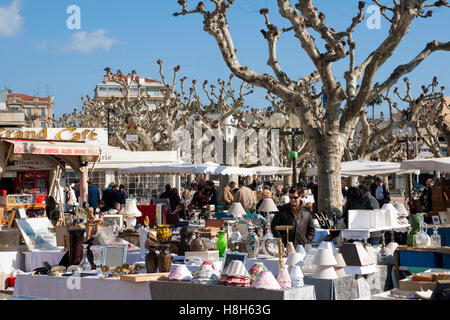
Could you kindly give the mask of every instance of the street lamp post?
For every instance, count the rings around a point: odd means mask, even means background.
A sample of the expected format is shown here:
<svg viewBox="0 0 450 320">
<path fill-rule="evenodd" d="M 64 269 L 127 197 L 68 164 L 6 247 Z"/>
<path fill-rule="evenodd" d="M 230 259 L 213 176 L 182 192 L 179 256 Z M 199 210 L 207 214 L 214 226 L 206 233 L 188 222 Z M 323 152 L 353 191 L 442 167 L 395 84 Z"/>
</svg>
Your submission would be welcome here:
<svg viewBox="0 0 450 320">
<path fill-rule="evenodd" d="M 107 129 L 108 141 L 108 145 L 110 145 L 110 136 L 112 135 L 110 127 L 110 113 L 113 112 L 111 113 L 115 114 L 115 110 L 113 108 L 109 107 L 107 109 Z"/>
<path fill-rule="evenodd" d="M 293 185 L 296 186 L 297 184 L 297 168 L 296 164 L 298 156 L 296 149 L 295 137 L 304 133 L 300 128 L 301 126 L 299 118 L 293 114 L 289 118 L 289 126 L 291 129 L 291 131 L 281 131 L 279 135 L 292 136 L 292 145 L 291 150 L 289 154 L 289 158 L 292 159 L 293 179 Z M 270 118 L 270 123 L 273 128 L 281 129 L 286 123 L 286 118 L 287 118 L 284 114 L 278 113 L 274 113 Z"/>
<path fill-rule="evenodd" d="M 406 127 L 402 129 L 397 129 L 393 130 L 393 136 L 397 138 L 397 142 L 406 144 L 406 160 L 409 160 L 409 156 L 410 152 L 409 146 L 411 139 L 413 139 L 415 135 L 411 127 Z M 410 195 L 412 191 L 412 174 L 408 174 L 407 189 L 408 195 Z"/>
</svg>

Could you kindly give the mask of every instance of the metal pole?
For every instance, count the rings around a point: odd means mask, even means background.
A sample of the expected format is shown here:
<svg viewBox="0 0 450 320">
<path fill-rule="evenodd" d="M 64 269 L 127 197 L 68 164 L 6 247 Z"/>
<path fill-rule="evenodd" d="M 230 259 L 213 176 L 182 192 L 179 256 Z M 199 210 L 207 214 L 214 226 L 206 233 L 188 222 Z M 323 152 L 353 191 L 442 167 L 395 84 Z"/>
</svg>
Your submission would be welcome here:
<svg viewBox="0 0 450 320">
<path fill-rule="evenodd" d="M 293 182 L 295 188 L 297 185 L 297 177 L 296 162 L 296 158 L 294 157 L 292 158 L 293 174 Z M 295 136 L 296 134 L 295 129 L 292 129 L 292 151 L 296 152 L 295 140 Z"/>
<path fill-rule="evenodd" d="M 110 145 L 110 108 L 107 108 L 107 129 L 108 141 L 108 145 Z"/>
<path fill-rule="evenodd" d="M 412 191 L 411 185 L 412 183 L 412 174 L 408 174 L 408 180 L 407 178 L 408 188 L 408 195 L 410 195 Z M 409 160 L 409 138 L 406 138 L 406 153 L 407 151 L 406 159 Z"/>
</svg>

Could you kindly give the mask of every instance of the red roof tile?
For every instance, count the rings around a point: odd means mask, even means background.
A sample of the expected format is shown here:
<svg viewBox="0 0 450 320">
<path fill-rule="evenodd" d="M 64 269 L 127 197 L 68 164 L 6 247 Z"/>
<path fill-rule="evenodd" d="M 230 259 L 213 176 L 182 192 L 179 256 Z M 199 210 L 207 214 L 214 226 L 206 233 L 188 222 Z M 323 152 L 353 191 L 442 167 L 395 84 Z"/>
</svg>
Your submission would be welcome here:
<svg viewBox="0 0 450 320">
<path fill-rule="evenodd" d="M 27 95 L 18 93 L 10 93 L 9 95 L 8 93 L 8 98 L 10 97 L 14 97 L 19 98 L 23 101 L 30 101 L 30 102 L 34 101 L 35 98 L 32 96 Z M 38 101 L 43 102 L 50 102 L 50 97 L 38 97 Z"/>
</svg>

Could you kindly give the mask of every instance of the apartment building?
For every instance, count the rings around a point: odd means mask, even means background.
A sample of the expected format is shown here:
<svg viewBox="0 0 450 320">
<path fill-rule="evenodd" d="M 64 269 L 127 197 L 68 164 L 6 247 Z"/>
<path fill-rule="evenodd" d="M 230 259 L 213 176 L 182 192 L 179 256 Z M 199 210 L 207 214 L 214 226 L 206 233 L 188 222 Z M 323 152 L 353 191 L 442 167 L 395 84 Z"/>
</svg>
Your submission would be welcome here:
<svg viewBox="0 0 450 320">
<path fill-rule="evenodd" d="M 45 97 L 30 96 L 22 93 L 13 93 L 10 89 L 6 89 L 6 110 L 13 112 L 20 112 L 24 113 L 26 125 L 30 127 L 36 127 L 40 128 L 49 127 L 53 127 L 53 118 L 54 98 L 53 96 Z"/>
</svg>

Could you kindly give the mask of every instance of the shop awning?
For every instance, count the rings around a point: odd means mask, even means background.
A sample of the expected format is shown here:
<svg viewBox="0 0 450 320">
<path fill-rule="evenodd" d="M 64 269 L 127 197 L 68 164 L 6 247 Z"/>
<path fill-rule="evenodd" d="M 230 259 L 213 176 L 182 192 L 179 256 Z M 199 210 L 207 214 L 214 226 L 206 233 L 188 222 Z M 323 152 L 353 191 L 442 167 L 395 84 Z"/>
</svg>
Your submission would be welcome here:
<svg viewBox="0 0 450 320">
<path fill-rule="evenodd" d="M 450 157 L 445 157 L 441 158 L 434 158 L 422 159 L 406 160 L 402 162 L 401 167 L 403 169 L 413 169 L 425 171 L 431 171 L 450 172 Z"/>
<path fill-rule="evenodd" d="M 83 163 L 96 161 L 100 155 L 100 148 L 97 146 L 84 143 L 80 143 L 64 141 L 50 141 L 14 139 L 2 139 L 2 141 L 9 143 L 11 147 L 7 147 L 8 150 L 11 149 L 11 157 L 14 153 L 15 155 L 28 154 L 48 157 L 58 161 L 62 166 L 61 161 L 62 161 L 70 165 L 74 170 L 78 171 Z"/>
<path fill-rule="evenodd" d="M 4 139 L 3 141 L 13 144 L 14 146 L 13 152 L 17 154 L 51 155 L 71 156 L 75 156 L 96 157 L 100 155 L 100 150 L 98 146 L 92 145 L 88 145 L 84 143 L 61 142 L 49 141 L 23 140 L 16 140 Z"/>
<path fill-rule="evenodd" d="M 401 174 L 411 174 L 409 173 L 419 174 L 418 170 L 406 170 L 401 168 L 401 163 L 389 162 L 383 162 L 363 160 L 353 160 L 355 161 L 341 162 L 341 176 L 362 176 L 377 175 L 394 174 L 392 173 Z M 317 167 L 314 167 L 307 170 L 306 176 L 317 176 Z"/>
</svg>

